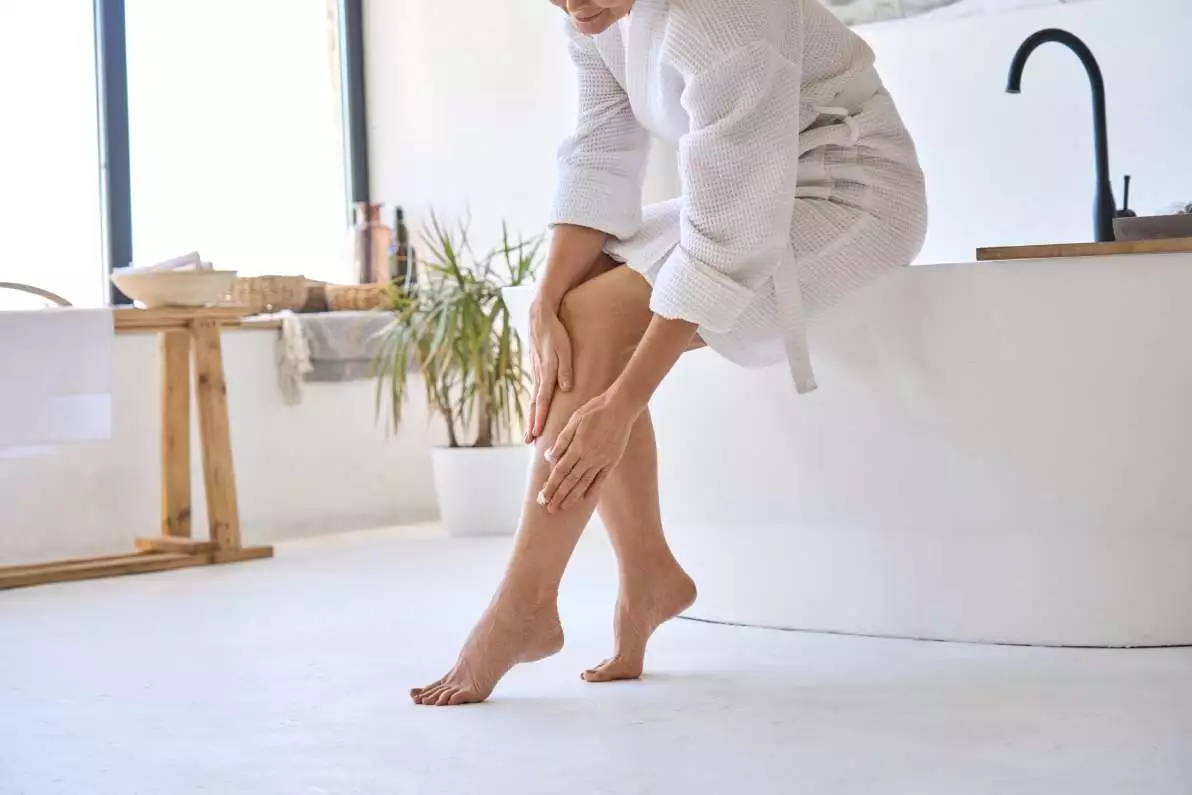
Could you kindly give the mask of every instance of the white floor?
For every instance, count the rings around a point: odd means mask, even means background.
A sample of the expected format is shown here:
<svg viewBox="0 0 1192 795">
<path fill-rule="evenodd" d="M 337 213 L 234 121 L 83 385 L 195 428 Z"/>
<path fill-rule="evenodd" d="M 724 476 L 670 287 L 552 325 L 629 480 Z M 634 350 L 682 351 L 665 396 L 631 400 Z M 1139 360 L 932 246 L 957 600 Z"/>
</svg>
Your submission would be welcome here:
<svg viewBox="0 0 1192 795">
<path fill-rule="evenodd" d="M 442 673 L 499 571 L 507 541 L 458 542 L 384 531 L 282 545 L 274 561 L 0 593 L 0 792 L 4 795 L 173 795 L 180 793 L 311 795 L 643 793 L 760 793 L 956 795 L 1186 794 L 1192 790 L 1192 650 L 1094 651 L 982 647 L 807 635 L 676 622 L 657 636 L 647 681 L 622 685 L 586 686 L 577 673 L 607 652 L 613 579 L 604 543 L 585 540 L 562 599 L 569 648 L 555 658 L 512 674 L 487 706 L 440 710 L 410 706 L 405 691 Z"/>
</svg>

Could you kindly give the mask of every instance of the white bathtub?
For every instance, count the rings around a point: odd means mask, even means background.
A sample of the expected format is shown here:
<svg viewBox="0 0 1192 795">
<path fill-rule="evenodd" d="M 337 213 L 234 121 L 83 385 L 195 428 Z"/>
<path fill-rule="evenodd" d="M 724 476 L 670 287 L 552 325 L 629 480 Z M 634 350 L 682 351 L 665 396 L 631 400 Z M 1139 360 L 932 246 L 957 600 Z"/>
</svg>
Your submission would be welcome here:
<svg viewBox="0 0 1192 795">
<path fill-rule="evenodd" d="M 1136 646 L 1192 643 L 1192 254 L 933 266 L 908 269 L 855 296 L 821 319 L 811 334 L 820 391 L 796 399 L 785 367 L 748 372 L 705 350 L 683 358 L 652 404 L 659 437 L 663 518 L 675 549 L 702 587 L 692 617 L 777 627 L 933 639 L 1056 645 Z M 529 295 L 511 296 L 519 314 Z"/>
</svg>

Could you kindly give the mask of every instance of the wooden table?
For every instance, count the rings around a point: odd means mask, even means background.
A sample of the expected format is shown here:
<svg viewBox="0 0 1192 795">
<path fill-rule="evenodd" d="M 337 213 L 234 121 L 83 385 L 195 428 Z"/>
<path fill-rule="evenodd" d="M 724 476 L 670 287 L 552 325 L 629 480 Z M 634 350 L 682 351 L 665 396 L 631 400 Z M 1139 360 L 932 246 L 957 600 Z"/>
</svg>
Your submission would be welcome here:
<svg viewBox="0 0 1192 795">
<path fill-rule="evenodd" d="M 0 567 L 0 589 L 157 571 L 272 557 L 272 547 L 243 547 L 241 539 L 221 342 L 222 327 L 238 326 L 250 310 L 234 306 L 204 309 L 119 309 L 114 314 L 117 333 L 158 333 L 161 337 L 161 535 L 135 539 L 136 551 L 129 554 Z M 192 539 L 191 456 L 190 445 L 191 357 L 195 371 L 195 396 L 198 407 L 201 451 L 209 529 L 207 540 Z"/>
</svg>

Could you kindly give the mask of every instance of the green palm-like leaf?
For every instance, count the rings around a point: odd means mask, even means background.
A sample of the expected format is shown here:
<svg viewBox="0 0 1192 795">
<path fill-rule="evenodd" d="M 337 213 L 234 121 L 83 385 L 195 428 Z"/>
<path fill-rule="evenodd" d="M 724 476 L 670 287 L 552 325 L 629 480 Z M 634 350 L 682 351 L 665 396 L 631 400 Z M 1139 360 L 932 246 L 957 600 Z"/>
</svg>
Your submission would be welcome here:
<svg viewBox="0 0 1192 795">
<path fill-rule="evenodd" d="M 514 425 L 524 423 L 531 375 L 523 365 L 523 349 L 500 291 L 505 287 L 521 285 L 532 279 L 541 259 L 543 237 L 514 240 L 503 222 L 500 244 L 482 258 L 475 255 L 469 240 L 469 220 L 449 227 L 433 213 L 424 228 L 423 240 L 430 257 L 423 263 L 422 280 L 407 289 L 394 285 L 387 297 L 395 318 L 383 332 L 373 370 L 377 378 L 376 399 L 379 412 L 386 398 L 390 402 L 389 427 L 393 432 L 401 426 L 411 371 L 420 374 L 428 406 L 446 421 L 451 446 L 459 446 L 462 439 L 473 438 L 473 445 L 498 443 L 510 438 Z"/>
</svg>

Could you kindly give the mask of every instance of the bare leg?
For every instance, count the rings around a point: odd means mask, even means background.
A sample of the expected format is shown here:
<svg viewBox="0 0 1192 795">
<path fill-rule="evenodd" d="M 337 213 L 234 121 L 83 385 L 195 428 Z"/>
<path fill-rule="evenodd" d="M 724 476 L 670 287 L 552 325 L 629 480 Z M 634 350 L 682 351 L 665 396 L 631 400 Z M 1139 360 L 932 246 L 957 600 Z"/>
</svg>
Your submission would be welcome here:
<svg viewBox="0 0 1192 795">
<path fill-rule="evenodd" d="M 697 597 L 696 585 L 678 563 L 665 539 L 660 514 L 657 465 L 657 447 L 652 420 L 648 410 L 634 427 L 622 462 L 610 473 L 599 496 L 598 511 L 609 535 L 618 562 L 619 592 L 614 619 L 614 656 L 581 674 L 584 680 L 595 683 L 639 678 L 643 672 L 646 644 L 656 629 L 691 606 Z M 617 264 L 605 255 L 592 269 L 595 276 L 613 269 Z M 704 343 L 697 339 L 691 349 L 703 348 Z"/>
<path fill-rule="evenodd" d="M 634 427 L 624 459 L 609 475 L 599 499 L 599 511 L 617 557 L 620 588 L 614 621 L 615 647 L 614 656 L 584 673 L 583 678 L 589 682 L 604 682 L 639 678 L 642 673 L 647 642 L 657 628 L 691 606 L 697 596 L 695 584 L 678 563 L 665 539 L 661 522 L 658 486 L 656 442 L 651 418 L 646 412 Z"/>
<path fill-rule="evenodd" d="M 549 476 L 549 465 L 543 457 L 576 409 L 608 387 L 620 372 L 649 323 L 649 286 L 640 275 L 626 268 L 619 268 L 594 278 L 572 291 L 564 302 L 562 318 L 572 337 L 574 384 L 572 391 L 555 395 L 544 435 L 538 442 L 519 534 L 505 575 L 488 609 L 468 638 L 454 668 L 441 680 L 410 692 L 415 703 L 444 706 L 486 700 L 500 679 L 516 664 L 538 660 L 556 653 L 564 642 L 556 602 L 562 576 L 579 537 L 596 507 L 591 497 L 565 512 L 551 514 L 536 504 L 536 496 Z"/>
</svg>

